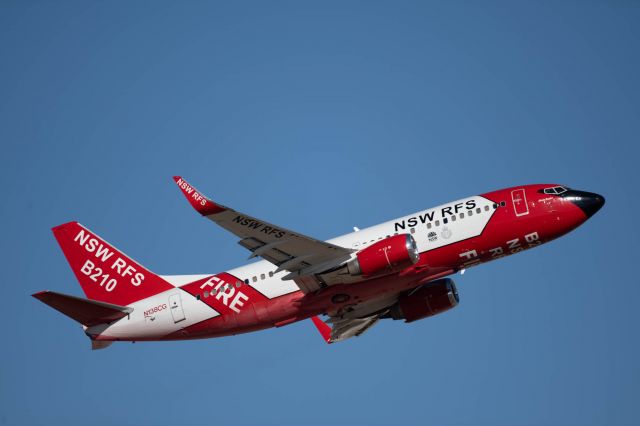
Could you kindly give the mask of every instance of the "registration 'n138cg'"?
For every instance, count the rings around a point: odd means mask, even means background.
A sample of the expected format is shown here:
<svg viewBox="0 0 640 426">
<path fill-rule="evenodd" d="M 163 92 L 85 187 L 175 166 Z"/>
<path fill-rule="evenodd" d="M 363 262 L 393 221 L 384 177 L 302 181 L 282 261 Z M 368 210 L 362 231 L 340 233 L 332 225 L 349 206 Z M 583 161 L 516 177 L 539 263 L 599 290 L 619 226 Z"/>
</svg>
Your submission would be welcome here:
<svg viewBox="0 0 640 426">
<path fill-rule="evenodd" d="M 604 205 L 603 196 L 555 184 L 522 185 L 468 197 L 392 220 L 325 241 L 319 240 L 234 210 L 209 199 L 179 176 L 173 179 L 192 207 L 202 216 L 235 235 L 254 261 L 227 271 L 201 275 L 160 275 L 153 273 L 77 222 L 70 222 L 54 227 L 52 231 L 87 298 L 77 297 L 53 291 L 38 292 L 32 296 L 81 323 L 95 350 L 106 347 L 115 341 L 143 341 L 212 338 L 283 326 L 297 321 L 311 319 L 327 343 L 332 343 L 360 335 L 380 320 L 386 319 L 412 322 L 447 311 L 460 303 L 456 285 L 448 276 L 472 267 L 535 247 L 559 237 L 580 226 Z"/>
</svg>

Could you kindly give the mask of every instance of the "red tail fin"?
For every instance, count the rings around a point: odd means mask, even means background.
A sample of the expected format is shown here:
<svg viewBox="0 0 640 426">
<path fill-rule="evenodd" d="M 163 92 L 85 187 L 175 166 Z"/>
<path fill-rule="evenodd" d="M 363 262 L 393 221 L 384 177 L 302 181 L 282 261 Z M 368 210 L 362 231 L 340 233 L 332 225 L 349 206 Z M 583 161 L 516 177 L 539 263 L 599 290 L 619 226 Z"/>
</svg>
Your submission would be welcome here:
<svg viewBox="0 0 640 426">
<path fill-rule="evenodd" d="M 136 301 L 173 288 L 173 286 L 155 274 L 151 272 L 81 225 L 76 222 L 70 222 L 53 228 L 53 233 L 79 282 L 84 292 L 89 299 L 125 306 Z"/>
</svg>

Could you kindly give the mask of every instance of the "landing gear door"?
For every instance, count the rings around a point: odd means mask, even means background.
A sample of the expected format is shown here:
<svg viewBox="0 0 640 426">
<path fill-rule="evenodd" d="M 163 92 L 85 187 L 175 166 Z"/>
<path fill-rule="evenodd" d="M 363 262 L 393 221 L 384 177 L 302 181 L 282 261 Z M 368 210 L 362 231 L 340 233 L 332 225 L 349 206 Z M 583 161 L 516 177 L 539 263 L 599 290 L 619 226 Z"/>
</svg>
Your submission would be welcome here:
<svg viewBox="0 0 640 426">
<path fill-rule="evenodd" d="M 528 206 L 524 189 L 517 189 L 512 191 L 511 192 L 512 200 L 514 211 L 516 216 L 521 216 L 529 214 Z"/>
<path fill-rule="evenodd" d="M 182 321 L 185 320 L 185 316 L 181 301 L 181 297 L 180 293 L 176 293 L 169 297 L 169 302 L 170 310 L 175 324 Z"/>
</svg>

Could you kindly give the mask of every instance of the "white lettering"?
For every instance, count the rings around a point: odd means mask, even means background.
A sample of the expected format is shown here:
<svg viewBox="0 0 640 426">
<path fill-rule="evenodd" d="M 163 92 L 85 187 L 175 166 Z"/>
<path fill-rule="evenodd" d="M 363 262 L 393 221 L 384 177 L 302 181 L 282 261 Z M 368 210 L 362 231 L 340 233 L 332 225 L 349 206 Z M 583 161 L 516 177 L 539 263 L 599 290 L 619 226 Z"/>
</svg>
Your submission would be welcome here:
<svg viewBox="0 0 640 426">
<path fill-rule="evenodd" d="M 74 241 L 79 241 L 80 245 L 83 246 L 89 238 L 90 236 L 89 234 L 85 234 L 84 230 L 80 230 L 76 237 L 75 236 Z"/>
<path fill-rule="evenodd" d="M 117 285 L 117 281 L 116 280 L 112 278 L 107 283 L 105 287 L 106 291 L 111 292 L 116 286 Z"/>
<path fill-rule="evenodd" d="M 122 269 L 125 265 L 126 267 L 126 263 L 123 259 L 119 258 L 114 262 L 114 263 L 111 268 L 112 269 L 116 269 L 119 274 L 122 274 Z"/>
<path fill-rule="evenodd" d="M 504 256 L 504 251 L 502 247 L 495 247 L 497 248 L 490 249 L 491 256 L 494 258 L 496 258 Z"/>
<path fill-rule="evenodd" d="M 221 298 L 225 299 L 222 301 L 224 305 L 229 306 L 229 299 L 233 296 L 235 292 L 234 288 L 228 286 L 224 286 L 222 290 L 218 291 L 217 295 L 215 296 L 217 301 L 221 299 Z M 221 281 L 216 288 L 217 291 L 223 283 Z"/>
<path fill-rule="evenodd" d="M 113 252 L 109 252 L 111 251 L 106 247 L 101 244 L 96 252 L 96 257 L 101 258 L 102 261 L 105 262 L 113 255 Z"/>
<path fill-rule="evenodd" d="M 106 291 L 110 292 L 115 289 L 117 284 L 117 280 L 113 278 L 110 279 L 109 274 L 103 274 L 101 268 L 95 266 L 95 264 L 89 260 L 86 260 L 82 267 L 80 269 L 81 272 L 89 277 L 93 281 L 97 283 L 100 279 L 99 285 L 105 288 Z"/>
<path fill-rule="evenodd" d="M 534 232 L 529 234 L 525 235 L 525 241 L 527 242 L 529 247 L 533 247 L 541 244 L 542 243 L 539 239 L 539 236 L 537 232 Z"/>
<path fill-rule="evenodd" d="M 211 287 L 215 286 L 214 285 L 214 283 L 220 282 L 220 280 L 218 277 L 214 276 L 210 278 L 200 286 L 200 289 L 203 289 L 208 286 Z"/>
<path fill-rule="evenodd" d="M 468 259 L 478 258 L 477 252 L 476 250 L 472 250 L 459 254 L 459 257 L 462 257 Z"/>
<path fill-rule="evenodd" d="M 512 240 L 507 241 L 507 243 L 511 253 L 516 253 L 522 251 L 523 249 L 520 245 L 519 239 L 517 238 Z"/>
<path fill-rule="evenodd" d="M 244 301 L 246 301 L 250 298 L 243 293 L 239 291 L 229 306 L 229 308 L 237 313 L 239 313 L 242 306 L 244 306 Z M 240 299 L 244 299 L 245 300 L 240 300 Z M 235 307 L 238 306 L 238 308 Z"/>
<path fill-rule="evenodd" d="M 124 273 L 120 274 L 124 277 L 125 277 L 128 275 L 133 275 L 133 272 L 136 272 L 135 268 L 130 265 L 128 265 L 125 270 Z"/>
<path fill-rule="evenodd" d="M 91 238 L 85 246 L 85 249 L 90 252 L 96 251 L 95 250 L 98 243 L 98 242 L 95 238 Z"/>
<path fill-rule="evenodd" d="M 134 278 L 132 278 L 131 283 L 131 284 L 135 286 L 139 286 L 144 279 L 146 277 L 141 273 L 139 272 L 135 274 Z"/>
<path fill-rule="evenodd" d="M 80 270 L 83 273 L 86 275 L 90 275 L 95 266 L 90 260 L 86 260 L 86 261 Z"/>
</svg>

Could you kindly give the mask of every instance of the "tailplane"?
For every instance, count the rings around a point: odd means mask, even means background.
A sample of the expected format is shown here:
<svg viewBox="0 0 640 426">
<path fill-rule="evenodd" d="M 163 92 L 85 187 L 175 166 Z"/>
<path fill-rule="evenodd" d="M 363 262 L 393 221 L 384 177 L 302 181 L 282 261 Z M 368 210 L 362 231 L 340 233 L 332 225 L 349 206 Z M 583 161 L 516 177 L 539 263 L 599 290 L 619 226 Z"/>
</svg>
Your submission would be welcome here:
<svg viewBox="0 0 640 426">
<path fill-rule="evenodd" d="M 53 228 L 53 233 L 70 265 L 86 296 L 93 301 L 97 301 L 120 306 L 124 306 L 175 287 L 138 263 L 77 222 L 70 222 Z"/>
<path fill-rule="evenodd" d="M 85 299 L 50 291 L 42 291 L 32 295 L 32 296 L 62 313 L 83 325 L 89 327 L 114 321 L 125 317 L 133 311 L 133 308 Z"/>
</svg>

